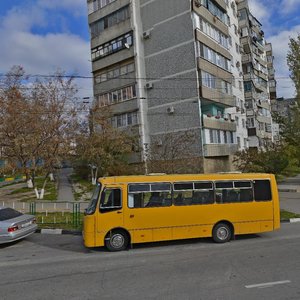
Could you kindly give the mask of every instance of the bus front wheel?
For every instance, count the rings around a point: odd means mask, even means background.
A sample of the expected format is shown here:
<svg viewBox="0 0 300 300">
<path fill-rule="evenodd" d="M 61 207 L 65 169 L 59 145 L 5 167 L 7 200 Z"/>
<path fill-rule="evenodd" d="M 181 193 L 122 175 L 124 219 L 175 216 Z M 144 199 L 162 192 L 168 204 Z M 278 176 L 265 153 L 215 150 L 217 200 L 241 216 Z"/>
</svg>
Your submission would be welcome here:
<svg viewBox="0 0 300 300">
<path fill-rule="evenodd" d="M 229 224 L 223 223 L 219 223 L 215 225 L 213 229 L 212 235 L 214 242 L 219 243 L 223 243 L 227 242 L 231 239 L 232 235 L 232 229 Z"/>
<path fill-rule="evenodd" d="M 126 249 L 128 245 L 129 240 L 128 236 L 125 231 L 119 230 L 115 230 L 108 233 L 108 234 L 105 239 L 105 245 L 108 250 L 111 251 L 115 252 L 116 251 L 120 251 Z"/>
</svg>

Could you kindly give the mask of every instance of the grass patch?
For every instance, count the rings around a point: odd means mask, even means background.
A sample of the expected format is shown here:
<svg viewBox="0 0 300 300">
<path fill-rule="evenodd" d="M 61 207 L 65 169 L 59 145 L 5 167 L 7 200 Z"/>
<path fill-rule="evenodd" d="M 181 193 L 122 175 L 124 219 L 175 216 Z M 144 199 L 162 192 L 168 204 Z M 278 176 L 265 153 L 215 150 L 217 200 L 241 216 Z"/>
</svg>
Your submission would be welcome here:
<svg viewBox="0 0 300 300">
<path fill-rule="evenodd" d="M 33 192 L 33 189 L 31 189 L 27 187 L 23 187 L 21 188 L 13 190 L 15 191 L 10 192 L 10 195 L 12 195 L 24 193 Z"/>
<path fill-rule="evenodd" d="M 298 214 L 290 212 L 283 210 L 281 210 L 280 213 L 280 219 L 283 220 L 287 220 L 291 218 L 300 218 L 300 214 Z"/>
<path fill-rule="evenodd" d="M 71 230 L 71 229 L 76 230 L 80 230 L 82 229 L 83 217 L 83 213 L 81 213 L 76 216 L 73 213 L 69 212 L 54 212 L 52 213 L 36 213 L 35 215 L 37 222 L 39 228 L 51 228 L 55 229 L 55 228 Z"/>
<path fill-rule="evenodd" d="M 58 193 L 57 188 L 57 183 L 54 181 L 48 181 L 46 185 L 44 197 L 42 200 L 49 201 L 56 201 Z M 22 194 L 28 194 L 26 195 L 27 197 L 29 192 L 32 192 L 32 197 L 30 194 L 25 201 L 32 201 L 36 200 L 34 189 L 26 187 L 21 188 L 16 189 L 9 194 L 11 195 L 18 195 L 22 196 Z M 38 189 L 39 189 L 43 186 L 44 178 L 42 177 L 38 177 L 35 179 L 35 183 Z"/>
<path fill-rule="evenodd" d="M 92 193 L 95 188 L 95 185 L 92 185 L 91 181 L 89 180 L 82 179 L 81 177 L 76 174 L 72 174 L 71 177 L 74 188 L 74 190 L 73 192 L 75 200 L 78 201 L 89 200 L 90 198 L 90 193 Z"/>
<path fill-rule="evenodd" d="M 26 183 L 25 182 L 24 180 L 20 180 L 20 181 L 4 182 L 5 183 L 1 182 L 4 184 L 1 184 L 0 189 L 3 188 L 7 187 L 8 186 L 12 186 L 16 184 L 22 183 Z"/>
</svg>

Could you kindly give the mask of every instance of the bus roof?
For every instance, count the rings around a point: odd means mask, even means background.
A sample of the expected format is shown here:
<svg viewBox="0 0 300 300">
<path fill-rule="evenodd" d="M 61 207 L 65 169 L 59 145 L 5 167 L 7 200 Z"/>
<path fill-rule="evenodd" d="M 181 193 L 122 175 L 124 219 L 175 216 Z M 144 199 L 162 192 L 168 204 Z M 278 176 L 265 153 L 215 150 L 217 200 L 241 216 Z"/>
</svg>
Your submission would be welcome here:
<svg viewBox="0 0 300 300">
<path fill-rule="evenodd" d="M 274 176 L 273 174 L 261 173 L 239 173 L 230 172 L 226 173 L 222 173 L 200 174 L 161 174 L 138 175 L 119 176 L 103 177 L 99 178 L 98 182 L 110 184 L 117 183 L 122 183 L 145 182 L 152 182 L 173 181 L 208 180 L 208 181 L 215 180 L 238 180 L 245 179 L 251 180 L 255 178 L 260 179 L 268 178 L 269 179 Z"/>
</svg>

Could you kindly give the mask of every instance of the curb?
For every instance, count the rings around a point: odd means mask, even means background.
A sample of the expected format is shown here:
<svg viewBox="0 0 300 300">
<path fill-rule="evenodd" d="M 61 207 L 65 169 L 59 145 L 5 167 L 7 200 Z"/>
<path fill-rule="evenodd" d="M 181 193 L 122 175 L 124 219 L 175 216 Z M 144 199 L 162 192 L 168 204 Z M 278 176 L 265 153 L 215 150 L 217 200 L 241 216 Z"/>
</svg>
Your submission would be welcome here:
<svg viewBox="0 0 300 300">
<path fill-rule="evenodd" d="M 296 193 L 300 191 L 297 189 L 284 189 L 282 188 L 277 190 L 280 192 L 291 192 Z"/>
<path fill-rule="evenodd" d="M 290 218 L 292 219 L 280 220 L 280 223 L 299 223 L 300 222 L 300 218 Z"/>
<path fill-rule="evenodd" d="M 71 230 L 57 229 L 38 229 L 34 232 L 42 234 L 59 235 L 63 234 L 76 235 L 82 235 L 82 231 Z"/>
</svg>

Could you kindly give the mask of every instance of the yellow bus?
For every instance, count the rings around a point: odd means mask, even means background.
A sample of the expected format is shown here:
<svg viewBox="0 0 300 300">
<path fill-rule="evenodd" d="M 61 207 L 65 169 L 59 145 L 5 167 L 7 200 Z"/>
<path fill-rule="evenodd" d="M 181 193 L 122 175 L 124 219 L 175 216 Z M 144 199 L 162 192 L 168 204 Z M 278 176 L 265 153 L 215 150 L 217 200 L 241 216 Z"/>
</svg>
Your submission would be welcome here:
<svg viewBox="0 0 300 300">
<path fill-rule="evenodd" d="M 206 237 L 211 237 L 217 243 L 229 242 L 235 235 L 257 233 L 271 231 L 280 228 L 280 213 L 278 193 L 275 177 L 271 174 L 253 174 L 229 173 L 227 174 L 189 174 L 167 175 L 161 174 L 130 176 L 124 176 L 100 178 L 84 217 L 83 235 L 85 247 L 92 247 L 105 246 L 111 251 L 124 250 L 129 244 Z"/>
</svg>

